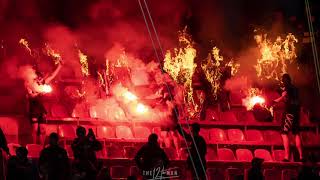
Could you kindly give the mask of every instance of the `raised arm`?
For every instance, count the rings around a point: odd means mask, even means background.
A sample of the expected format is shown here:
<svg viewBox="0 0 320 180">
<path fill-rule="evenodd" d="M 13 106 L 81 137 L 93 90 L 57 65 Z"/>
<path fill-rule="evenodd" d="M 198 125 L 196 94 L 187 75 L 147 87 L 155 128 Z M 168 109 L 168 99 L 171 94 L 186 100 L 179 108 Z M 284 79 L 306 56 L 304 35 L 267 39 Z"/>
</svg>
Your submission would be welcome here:
<svg viewBox="0 0 320 180">
<path fill-rule="evenodd" d="M 284 101 L 285 97 L 287 96 L 287 92 L 285 90 L 282 94 L 282 96 L 274 100 L 274 102 L 278 103 L 282 101 Z"/>
<path fill-rule="evenodd" d="M 188 141 L 192 141 L 192 139 L 191 135 L 186 132 L 181 126 L 182 125 L 177 125 L 176 130 L 177 128 L 178 133 Z"/>
<path fill-rule="evenodd" d="M 45 80 L 45 84 L 47 84 L 51 82 L 56 76 L 59 72 L 61 70 L 62 66 L 61 62 L 60 62 L 55 70 L 49 77 L 45 78 L 44 82 Z"/>
</svg>

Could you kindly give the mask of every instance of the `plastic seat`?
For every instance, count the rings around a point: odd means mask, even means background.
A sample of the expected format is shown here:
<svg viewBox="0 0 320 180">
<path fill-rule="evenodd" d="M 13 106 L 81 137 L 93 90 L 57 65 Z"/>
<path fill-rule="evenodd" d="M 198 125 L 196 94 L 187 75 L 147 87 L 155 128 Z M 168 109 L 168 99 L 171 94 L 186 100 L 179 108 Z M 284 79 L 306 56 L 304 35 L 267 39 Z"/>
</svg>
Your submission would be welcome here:
<svg viewBox="0 0 320 180">
<path fill-rule="evenodd" d="M 256 120 L 252 112 L 250 111 L 241 111 L 243 112 L 239 112 L 237 115 L 237 117 L 238 121 L 247 122 L 256 122 Z"/>
<path fill-rule="evenodd" d="M 210 140 L 212 142 L 225 142 L 227 140 L 224 130 L 217 128 L 213 128 L 209 130 Z"/>
<path fill-rule="evenodd" d="M 273 156 L 274 161 L 279 161 L 280 162 L 284 159 L 285 155 L 285 154 L 284 150 L 273 150 L 272 154 Z"/>
<path fill-rule="evenodd" d="M 235 159 L 234 155 L 232 150 L 227 148 L 221 148 L 217 150 L 219 151 L 218 152 L 217 155 L 218 153 L 218 158 L 219 160 L 234 161 Z"/>
<path fill-rule="evenodd" d="M 282 177 L 281 172 L 281 170 L 275 168 L 273 169 L 265 169 L 263 174 L 264 176 L 264 180 L 279 180 L 277 179 L 281 180 L 281 175 Z"/>
<path fill-rule="evenodd" d="M 212 147 L 208 147 L 207 149 L 206 160 L 210 161 L 215 160 L 216 160 L 216 152 L 215 151 Z"/>
<path fill-rule="evenodd" d="M 124 158 L 124 152 L 123 148 L 120 147 L 115 145 L 113 145 L 111 146 L 106 148 L 107 150 L 107 157 L 111 159 Z"/>
<path fill-rule="evenodd" d="M 96 152 L 96 157 L 100 159 L 104 159 L 106 156 L 106 150 L 104 146 L 100 151 L 96 151 L 95 154 Z"/>
<path fill-rule="evenodd" d="M 246 140 L 246 141 L 250 141 L 258 143 L 262 143 L 264 141 L 263 136 L 261 132 L 262 131 L 257 130 L 253 130 L 251 129 L 246 131 L 245 130 Z"/>
<path fill-rule="evenodd" d="M 220 116 L 222 121 L 235 122 L 239 121 L 238 120 L 235 114 L 233 113 L 235 112 L 229 111 L 225 112 L 221 112 L 221 116 Z"/>
<path fill-rule="evenodd" d="M 270 162 L 274 160 L 272 158 L 269 151 L 264 149 L 256 149 L 254 152 L 254 156 L 260 158 L 265 160 L 263 161 Z"/>
<path fill-rule="evenodd" d="M 303 144 L 308 145 L 315 145 L 319 144 L 319 140 L 320 140 L 318 136 L 313 132 L 301 132 L 301 139 Z"/>
<path fill-rule="evenodd" d="M 27 144 L 26 147 L 28 151 L 28 157 L 33 158 L 39 158 L 41 150 L 43 149 L 43 146 L 42 146 L 38 144 Z"/>
<path fill-rule="evenodd" d="M 279 132 L 278 131 L 270 130 L 265 130 L 267 131 L 263 131 L 263 138 L 265 143 L 269 143 L 275 145 L 282 145 L 282 138 Z"/>
<path fill-rule="evenodd" d="M 296 170 L 290 169 L 285 169 L 283 170 L 282 171 L 282 178 L 280 179 L 285 180 L 290 180 L 297 179 L 298 177 L 298 172 Z"/>
<path fill-rule="evenodd" d="M 69 117 L 68 112 L 67 112 L 65 107 L 63 105 L 59 104 L 53 104 L 51 107 L 51 113 L 52 117 L 58 117 L 62 118 L 65 117 Z"/>
<path fill-rule="evenodd" d="M 74 108 L 71 116 L 74 117 L 80 117 L 85 118 L 89 117 L 89 111 L 87 107 L 85 106 L 87 105 L 81 104 L 77 104 Z"/>
<path fill-rule="evenodd" d="M 10 155 L 16 155 L 16 150 L 19 146 L 20 147 L 22 146 L 20 144 L 12 143 L 8 143 L 8 147 L 9 149 Z"/>
<path fill-rule="evenodd" d="M 136 177 L 140 175 L 140 173 L 138 172 L 140 172 L 138 167 L 136 166 L 131 166 L 130 169 L 130 176 L 136 176 Z"/>
<path fill-rule="evenodd" d="M 52 132 L 58 133 L 58 126 L 56 125 L 49 125 L 47 124 L 44 126 L 45 130 L 46 136 L 48 136 L 52 133 L 54 133 Z"/>
<path fill-rule="evenodd" d="M 113 127 L 105 126 L 98 126 L 97 129 L 97 137 L 100 138 L 107 138 L 105 139 L 112 138 L 116 138 L 115 133 L 115 129 Z"/>
<path fill-rule="evenodd" d="M 228 136 L 229 141 L 236 142 L 243 142 L 245 140 L 243 132 L 239 129 L 229 129 L 227 130 Z"/>
<path fill-rule="evenodd" d="M 203 137 L 207 143 L 208 141 L 209 143 L 210 139 L 209 130 L 207 129 L 201 129 L 199 133 L 199 135 Z"/>
<path fill-rule="evenodd" d="M 252 152 L 250 150 L 246 149 L 238 149 L 237 148 L 236 153 L 237 160 L 242 161 L 248 161 L 248 162 L 252 160 L 253 158 Z"/>
<path fill-rule="evenodd" d="M 59 128 L 59 136 L 63 138 L 72 139 L 74 139 L 76 136 L 76 130 L 74 126 L 70 125 L 60 125 Z"/>
<path fill-rule="evenodd" d="M 122 166 L 112 166 L 110 170 L 111 174 L 110 172 L 112 178 L 115 179 L 113 178 L 120 179 L 125 179 L 129 176 L 130 172 L 130 169 L 128 167 Z"/>
<path fill-rule="evenodd" d="M 223 168 L 208 168 L 207 171 L 208 179 L 213 180 L 224 180 L 225 178 L 225 174 L 223 170 L 221 169 Z"/>
<path fill-rule="evenodd" d="M 227 168 L 226 171 L 226 175 L 227 175 L 226 179 L 232 180 L 236 179 L 240 179 L 237 177 L 241 176 L 244 177 L 244 171 L 242 169 L 236 168 Z M 242 179 L 244 178 L 239 178 Z"/>
<path fill-rule="evenodd" d="M 135 138 L 144 139 L 148 139 L 148 137 L 151 133 L 149 129 L 145 127 L 141 127 L 143 126 L 139 127 L 134 127 L 133 130 Z"/>
<path fill-rule="evenodd" d="M 169 159 L 170 160 L 174 160 L 178 159 L 177 153 L 176 149 L 175 149 L 171 147 L 167 147 L 162 149 L 164 150 L 164 151 Z"/>
<path fill-rule="evenodd" d="M 125 146 L 124 149 L 124 154 L 125 158 L 132 159 L 134 158 L 138 150 L 136 147 L 130 146 Z"/>
<path fill-rule="evenodd" d="M 116 129 L 116 136 L 117 138 L 124 139 L 133 138 L 133 136 L 132 132 L 130 128 L 126 126 L 117 126 Z"/>
</svg>

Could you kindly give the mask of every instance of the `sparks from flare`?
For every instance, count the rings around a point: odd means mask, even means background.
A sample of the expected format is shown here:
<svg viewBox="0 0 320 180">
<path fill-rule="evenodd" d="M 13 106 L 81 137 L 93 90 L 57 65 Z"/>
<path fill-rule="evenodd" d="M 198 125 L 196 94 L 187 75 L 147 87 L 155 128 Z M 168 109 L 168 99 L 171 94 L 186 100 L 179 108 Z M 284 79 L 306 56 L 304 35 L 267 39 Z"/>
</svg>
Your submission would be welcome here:
<svg viewBox="0 0 320 180">
<path fill-rule="evenodd" d="M 194 46 L 194 42 L 192 40 L 190 35 L 186 33 L 186 27 L 183 31 L 179 31 L 178 38 L 180 46 L 180 48 L 174 48 L 173 53 L 169 50 L 166 52 L 164 62 L 164 70 L 177 82 L 183 84 L 186 91 L 186 100 L 189 105 L 195 106 L 195 103 L 193 98 L 192 77 L 195 71 L 197 65 L 194 61 L 194 60 L 196 56 L 196 49 L 192 46 Z"/>
<path fill-rule="evenodd" d="M 45 49 L 44 49 L 46 54 L 51 57 L 53 58 L 54 62 L 56 65 L 60 63 L 61 59 L 61 56 L 58 52 L 51 48 L 52 47 L 48 44 L 45 44 Z"/>
<path fill-rule="evenodd" d="M 27 40 L 23 38 L 22 37 L 19 41 L 19 43 L 25 47 L 31 56 L 32 56 L 32 52 L 29 46 L 29 44 Z"/>
<path fill-rule="evenodd" d="M 88 64 L 87 55 L 85 55 L 85 54 L 80 51 L 82 50 L 78 50 L 78 55 L 81 66 L 81 71 L 84 76 L 88 76 L 89 74 Z"/>
</svg>

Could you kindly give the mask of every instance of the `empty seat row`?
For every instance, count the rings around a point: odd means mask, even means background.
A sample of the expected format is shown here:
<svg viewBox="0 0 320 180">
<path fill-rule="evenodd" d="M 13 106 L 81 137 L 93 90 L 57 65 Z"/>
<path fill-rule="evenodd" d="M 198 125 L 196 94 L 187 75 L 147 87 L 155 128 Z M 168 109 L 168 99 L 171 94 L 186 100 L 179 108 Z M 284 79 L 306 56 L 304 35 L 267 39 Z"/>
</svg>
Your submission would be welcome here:
<svg viewBox="0 0 320 180">
<path fill-rule="evenodd" d="M 127 126 L 118 126 L 114 127 L 106 126 L 83 126 L 87 129 L 92 128 L 98 139 L 99 138 L 110 138 L 131 139 L 135 138 L 142 139 L 146 140 L 151 133 L 150 129 L 145 127 L 135 127 L 131 128 Z M 71 139 L 72 139 L 76 137 L 76 128 L 78 127 L 71 125 L 46 125 L 46 135 L 48 135 L 53 132 L 59 133 L 60 137 Z"/>
</svg>

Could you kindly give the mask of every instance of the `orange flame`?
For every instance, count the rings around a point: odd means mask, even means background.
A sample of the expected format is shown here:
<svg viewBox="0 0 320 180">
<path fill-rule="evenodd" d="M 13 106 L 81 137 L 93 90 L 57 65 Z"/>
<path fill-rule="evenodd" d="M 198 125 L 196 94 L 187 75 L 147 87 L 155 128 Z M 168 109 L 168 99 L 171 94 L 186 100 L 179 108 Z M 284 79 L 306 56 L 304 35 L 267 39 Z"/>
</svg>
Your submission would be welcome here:
<svg viewBox="0 0 320 180">
<path fill-rule="evenodd" d="M 49 44 L 45 44 L 45 51 L 47 55 L 53 58 L 55 64 L 59 64 L 59 63 L 61 60 L 61 55 L 50 47 Z"/>
<path fill-rule="evenodd" d="M 295 51 L 296 51 L 295 45 L 298 41 L 293 34 L 289 33 L 284 40 L 279 35 L 274 42 L 267 38 L 267 34 L 263 35 L 255 35 L 255 39 L 257 43 L 260 50 L 261 56 L 257 61 L 257 65 L 255 67 L 258 77 L 268 79 L 273 79 L 278 80 L 281 74 L 287 73 L 287 67 L 288 63 L 292 63 L 297 56 Z"/>
<path fill-rule="evenodd" d="M 27 50 L 32 57 L 32 52 L 29 46 L 29 44 L 27 40 L 23 38 L 22 37 L 19 41 L 19 43 L 23 45 Z"/>
<path fill-rule="evenodd" d="M 82 50 L 78 50 L 78 54 L 81 66 L 81 71 L 84 76 L 88 76 L 89 74 L 88 64 L 87 55 L 85 55 L 85 54 L 80 51 Z"/>
</svg>

